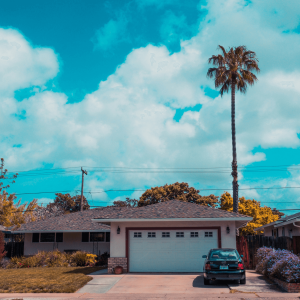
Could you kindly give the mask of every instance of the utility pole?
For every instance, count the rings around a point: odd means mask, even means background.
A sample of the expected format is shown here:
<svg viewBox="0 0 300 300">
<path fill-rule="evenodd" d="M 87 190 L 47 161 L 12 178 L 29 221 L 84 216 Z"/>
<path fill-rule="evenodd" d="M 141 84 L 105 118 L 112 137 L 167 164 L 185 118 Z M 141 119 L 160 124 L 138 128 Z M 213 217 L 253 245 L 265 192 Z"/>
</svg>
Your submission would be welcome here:
<svg viewBox="0 0 300 300">
<path fill-rule="evenodd" d="M 86 175 L 88 174 L 87 171 L 83 170 L 81 166 L 82 175 L 82 179 L 81 194 L 80 209 L 80 211 L 83 211 L 83 196 L 84 180 L 84 174 Z"/>
</svg>

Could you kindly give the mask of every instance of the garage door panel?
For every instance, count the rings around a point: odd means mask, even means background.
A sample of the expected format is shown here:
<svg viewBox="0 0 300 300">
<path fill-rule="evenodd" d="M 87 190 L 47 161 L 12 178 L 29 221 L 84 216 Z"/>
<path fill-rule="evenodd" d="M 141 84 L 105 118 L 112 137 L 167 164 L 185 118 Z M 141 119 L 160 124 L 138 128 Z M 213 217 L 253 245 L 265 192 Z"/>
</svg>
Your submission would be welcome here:
<svg viewBox="0 0 300 300">
<path fill-rule="evenodd" d="M 210 249 L 218 247 L 217 236 L 217 230 L 154 230 L 140 230 L 139 235 L 134 231 L 130 231 L 129 252 L 129 267 L 131 272 L 202 272 L 204 259 L 203 260 L 202 255 L 206 255 Z M 148 232 L 154 232 L 153 237 L 148 237 Z M 176 236 L 176 232 L 181 232 Z"/>
</svg>

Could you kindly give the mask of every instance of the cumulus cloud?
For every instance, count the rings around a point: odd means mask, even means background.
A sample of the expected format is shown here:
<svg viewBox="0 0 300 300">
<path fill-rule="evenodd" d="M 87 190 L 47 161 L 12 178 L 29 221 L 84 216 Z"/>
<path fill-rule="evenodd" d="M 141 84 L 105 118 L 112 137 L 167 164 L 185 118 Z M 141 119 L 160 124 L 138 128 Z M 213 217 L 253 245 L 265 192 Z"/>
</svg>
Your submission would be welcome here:
<svg viewBox="0 0 300 300">
<path fill-rule="evenodd" d="M 267 159 L 263 151 L 253 153 L 254 148 L 290 147 L 299 148 L 300 120 L 298 114 L 300 103 L 298 50 L 300 45 L 299 36 L 294 33 L 285 33 L 281 30 L 295 27 L 295 20 L 285 27 L 270 9 L 264 15 L 265 7 L 261 2 L 252 1 L 248 6 L 243 0 L 209 1 L 206 7 L 208 14 L 199 26 L 199 32 L 195 37 L 181 42 L 181 52 L 170 54 L 166 47 L 149 45 L 132 51 L 113 74 L 99 84 L 99 88 L 78 103 L 69 103 L 66 94 L 42 91 L 19 103 L 11 96 L 1 98 L 1 111 L 9 112 L 2 116 L 4 124 L 10 124 L 1 133 L 2 142 L 0 148 L 11 168 L 28 169 L 55 161 L 55 166 L 77 166 L 82 164 L 94 166 L 167 167 L 230 167 L 231 157 L 230 96 L 210 98 L 204 94 L 203 86 L 213 87 L 213 82 L 206 78 L 208 57 L 216 53 L 217 45 L 231 46 L 244 44 L 257 53 L 260 60 L 261 73 L 257 84 L 249 89 L 246 95 L 237 94 L 236 120 L 238 160 L 239 164 L 246 165 Z M 93 174 L 86 179 L 88 188 L 103 190 L 110 188 L 139 188 L 185 180 L 198 187 L 231 187 L 230 169 L 227 173 L 119 173 Z M 33 66 L 37 60 L 37 76 L 11 85 L 11 90 L 23 86 L 34 85 L 51 78 L 54 69 L 44 70 L 40 65 L 45 66 L 44 59 L 39 60 L 40 51 L 51 53 L 53 61 L 57 61 L 51 49 L 35 49 L 27 43 Z M 200 111 L 186 111 L 178 122 L 173 120 L 176 109 L 194 106 L 202 104 Z M 248 192 L 249 197 L 259 197 L 261 191 Z M 292 19 L 296 19 L 294 9 L 286 7 Z M 25 77 L 26 69 L 20 68 L 20 78 Z M 19 120 L 15 117 L 25 111 L 25 117 Z M 13 64 L 7 67 L 8 73 L 15 68 Z M 247 187 L 254 183 L 244 181 L 243 185 Z M 108 195 L 103 193 L 100 199 L 108 199 Z M 100 32 L 104 38 L 109 29 Z M 22 147 L 11 147 L 20 143 Z M 26 40 L 19 34 L 20 41 Z"/>
<path fill-rule="evenodd" d="M 129 40 L 128 32 L 127 30 L 128 20 L 125 14 L 119 14 L 117 19 L 116 20 L 112 19 L 109 21 L 102 27 L 97 31 L 95 35 L 92 39 L 95 45 L 95 49 L 105 51 L 109 50 L 116 45 L 122 42 L 125 42 Z"/>
</svg>

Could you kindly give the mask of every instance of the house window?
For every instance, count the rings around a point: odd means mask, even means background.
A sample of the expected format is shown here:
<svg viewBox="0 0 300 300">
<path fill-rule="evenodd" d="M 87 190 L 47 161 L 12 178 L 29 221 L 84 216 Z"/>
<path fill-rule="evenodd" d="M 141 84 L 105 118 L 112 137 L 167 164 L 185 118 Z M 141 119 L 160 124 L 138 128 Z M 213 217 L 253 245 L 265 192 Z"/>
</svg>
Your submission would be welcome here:
<svg viewBox="0 0 300 300">
<path fill-rule="evenodd" d="M 156 236 L 156 232 L 148 232 L 148 238 L 155 238 Z"/>
<path fill-rule="evenodd" d="M 194 238 L 199 237 L 198 232 L 191 232 L 190 235 L 191 238 Z"/>
<path fill-rule="evenodd" d="M 110 242 L 110 232 L 106 232 L 106 242 Z"/>
<path fill-rule="evenodd" d="M 104 242 L 105 234 L 104 232 L 91 232 L 90 235 L 90 242 Z"/>
<path fill-rule="evenodd" d="M 285 236 L 285 229 L 286 228 L 282 227 L 282 236 Z"/>
<path fill-rule="evenodd" d="M 40 242 L 55 242 L 55 233 L 41 233 Z"/>
<path fill-rule="evenodd" d="M 170 232 L 162 232 L 162 238 L 170 238 Z"/>
<path fill-rule="evenodd" d="M 82 232 L 82 242 L 89 242 L 89 232 Z"/>
<path fill-rule="evenodd" d="M 142 237 L 142 233 L 140 232 L 134 232 L 134 238 L 141 238 Z"/>
<path fill-rule="evenodd" d="M 61 232 L 57 233 L 56 234 L 56 242 L 58 243 L 59 242 L 63 242 L 63 233 Z"/>
<path fill-rule="evenodd" d="M 176 232 L 176 237 L 179 238 L 184 237 L 184 232 Z"/>
<path fill-rule="evenodd" d="M 32 243 L 39 243 L 39 233 L 33 233 L 32 236 Z"/>
<path fill-rule="evenodd" d="M 213 232 L 205 232 L 205 237 L 213 237 Z"/>
</svg>

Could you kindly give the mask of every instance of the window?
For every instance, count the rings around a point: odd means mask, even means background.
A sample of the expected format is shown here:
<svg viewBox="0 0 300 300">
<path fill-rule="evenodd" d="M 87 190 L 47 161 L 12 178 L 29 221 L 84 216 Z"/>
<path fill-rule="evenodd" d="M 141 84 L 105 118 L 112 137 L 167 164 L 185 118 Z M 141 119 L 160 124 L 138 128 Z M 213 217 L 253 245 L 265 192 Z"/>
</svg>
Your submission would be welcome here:
<svg viewBox="0 0 300 300">
<path fill-rule="evenodd" d="M 55 242 L 55 233 L 41 233 L 40 242 Z"/>
<path fill-rule="evenodd" d="M 205 232 L 205 237 L 213 237 L 213 232 Z"/>
<path fill-rule="evenodd" d="M 199 237 L 198 232 L 191 232 L 190 235 L 191 238 L 194 238 Z"/>
<path fill-rule="evenodd" d="M 58 243 L 59 242 L 63 242 L 63 233 L 61 232 L 57 233 L 56 234 L 56 242 Z"/>
<path fill-rule="evenodd" d="M 91 232 L 90 235 L 90 242 L 104 242 L 105 234 L 104 232 Z"/>
<path fill-rule="evenodd" d="M 156 232 L 148 232 L 148 238 L 155 238 L 156 236 Z"/>
<path fill-rule="evenodd" d="M 110 232 L 106 232 L 106 242 L 110 242 Z"/>
<path fill-rule="evenodd" d="M 286 228 L 282 227 L 282 236 L 285 236 L 285 229 Z"/>
<path fill-rule="evenodd" d="M 89 232 L 82 232 L 82 242 L 89 242 Z"/>
<path fill-rule="evenodd" d="M 176 237 L 180 237 L 178 238 L 184 237 L 184 232 L 176 232 Z"/>
<path fill-rule="evenodd" d="M 142 237 L 142 233 L 140 232 L 134 232 L 134 238 L 141 238 Z"/>
<path fill-rule="evenodd" d="M 33 233 L 32 236 L 32 243 L 39 243 L 39 233 Z"/>
<path fill-rule="evenodd" d="M 237 251 L 236 250 L 232 250 L 228 249 L 229 250 L 221 249 L 214 249 L 216 250 L 211 250 L 209 254 L 209 259 L 212 260 L 220 261 L 223 260 L 236 260 L 240 258 L 240 257 Z"/>
<path fill-rule="evenodd" d="M 162 238 L 170 238 L 170 232 L 162 232 Z"/>
</svg>

